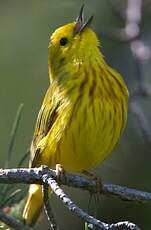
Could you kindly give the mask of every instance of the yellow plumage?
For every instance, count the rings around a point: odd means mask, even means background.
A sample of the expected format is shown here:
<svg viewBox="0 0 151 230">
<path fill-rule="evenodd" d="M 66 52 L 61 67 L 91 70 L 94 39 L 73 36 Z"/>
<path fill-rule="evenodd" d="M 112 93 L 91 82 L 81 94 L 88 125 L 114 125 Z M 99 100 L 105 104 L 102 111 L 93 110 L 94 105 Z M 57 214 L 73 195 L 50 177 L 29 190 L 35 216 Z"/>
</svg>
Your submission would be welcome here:
<svg viewBox="0 0 151 230">
<path fill-rule="evenodd" d="M 113 149 L 122 133 L 126 123 L 127 115 L 127 102 L 128 92 L 126 86 L 119 73 L 108 66 L 104 59 L 102 54 L 99 49 L 99 43 L 95 33 L 86 25 L 84 26 L 82 17 L 79 17 L 78 21 L 73 23 L 68 24 L 56 30 L 51 36 L 49 46 L 48 66 L 50 79 L 51 83 L 48 89 L 40 110 L 38 116 L 32 143 L 31 148 L 31 162 L 30 166 L 35 167 L 42 165 L 47 165 L 51 168 L 55 168 L 56 163 L 62 164 L 65 170 L 75 172 L 81 172 L 92 168 L 104 160 Z M 32 225 L 34 224 L 42 208 L 42 197 L 40 185 L 31 185 L 29 191 L 29 196 L 23 214 L 27 224 Z"/>
</svg>

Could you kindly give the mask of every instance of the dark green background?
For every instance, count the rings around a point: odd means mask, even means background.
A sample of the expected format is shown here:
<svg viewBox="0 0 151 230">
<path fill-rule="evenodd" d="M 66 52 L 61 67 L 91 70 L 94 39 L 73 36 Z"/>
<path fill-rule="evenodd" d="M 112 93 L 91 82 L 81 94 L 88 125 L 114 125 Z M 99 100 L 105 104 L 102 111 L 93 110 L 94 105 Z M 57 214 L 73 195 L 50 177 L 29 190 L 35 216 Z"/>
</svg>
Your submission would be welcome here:
<svg viewBox="0 0 151 230">
<path fill-rule="evenodd" d="M 50 34 L 58 27 L 74 20 L 83 1 L 63 0 L 65 1 L 39 0 L 6 0 L 0 2 L 0 131 L 0 152 L 1 156 L 0 167 L 4 166 L 12 124 L 18 106 L 22 101 L 24 104 L 23 113 L 20 126 L 17 135 L 11 166 L 15 167 L 25 151 L 30 144 L 37 114 L 45 92 L 48 85 L 47 58 L 47 48 Z M 135 116 L 129 113 L 127 128 L 119 144 L 114 152 L 97 170 L 97 174 L 100 175 L 103 181 L 114 183 L 140 189 L 147 191 L 151 191 L 151 154 L 150 145 L 145 143 L 140 132 Z M 105 222 L 109 223 L 127 220 L 137 223 L 144 230 L 151 230 L 151 225 L 150 213 L 151 209 L 150 204 L 140 204 L 133 202 L 122 201 L 117 198 L 107 197 L 101 196 L 98 208 L 98 217 Z M 137 86 L 135 66 L 130 52 L 129 45 L 113 41 L 100 36 L 102 49 L 108 63 L 113 66 L 121 72 L 125 79 L 131 92 Z M 114 27 L 122 27 L 125 23 L 118 18 L 107 0 L 96 0 L 90 1 L 86 0 L 86 16 L 94 14 L 93 28 L 99 35 L 103 28 Z M 54 209 L 55 215 L 62 229 L 84 229 L 83 223 L 76 217 L 70 214 L 56 198 L 53 194 L 51 199 Z M 151 23 L 150 10 L 148 7 L 143 10 L 142 32 L 143 30 L 142 38 L 146 45 L 151 46 Z M 73 189 L 65 189 L 71 197 L 80 207 L 87 209 L 89 197 L 89 193 Z M 148 120 L 151 129 L 151 103 L 150 99 L 140 99 L 141 106 Z M 144 75 L 149 86 L 151 71 L 151 61 L 144 62 Z M 90 211 L 93 215 L 96 209 L 94 200 L 92 199 Z M 118 3 L 118 7 L 124 1 L 113 1 Z M 38 229 L 45 228 L 40 223 Z"/>
</svg>

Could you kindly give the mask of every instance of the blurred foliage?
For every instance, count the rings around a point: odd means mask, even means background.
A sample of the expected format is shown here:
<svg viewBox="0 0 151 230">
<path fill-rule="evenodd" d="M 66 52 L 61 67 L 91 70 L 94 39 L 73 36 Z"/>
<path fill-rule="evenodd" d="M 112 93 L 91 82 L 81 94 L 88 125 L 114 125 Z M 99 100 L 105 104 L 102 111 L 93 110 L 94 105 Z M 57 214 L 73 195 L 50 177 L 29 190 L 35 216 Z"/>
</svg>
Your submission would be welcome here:
<svg viewBox="0 0 151 230">
<path fill-rule="evenodd" d="M 0 128 L 1 132 L 0 143 L 0 148 L 1 156 L 0 167 L 4 167 L 12 124 L 18 106 L 21 102 L 24 103 L 24 109 L 16 139 L 10 167 L 16 167 L 26 150 L 30 145 L 34 126 L 37 114 L 43 97 L 48 85 L 47 58 L 47 48 L 50 34 L 59 26 L 74 20 L 83 1 L 66 0 L 62 1 L 56 0 L 55 1 L 49 0 L 30 0 L 30 1 L 16 0 L 12 1 L 6 0 L 0 2 L 0 70 L 1 74 L 0 95 L 0 103 L 1 107 L 0 114 Z M 127 128 L 120 142 L 114 152 L 96 171 L 103 181 L 115 183 L 148 191 L 151 191 L 151 183 L 150 176 L 151 172 L 150 165 L 151 160 L 150 145 L 146 143 L 143 139 L 138 125 L 135 116 L 129 113 Z M 103 53 L 108 63 L 120 71 L 124 77 L 131 92 L 137 87 L 137 79 L 135 65 L 134 61 L 131 55 L 128 43 L 121 43 L 104 37 L 100 37 L 103 28 L 124 27 L 124 21 L 119 17 L 110 0 L 89 0 L 85 0 L 86 8 L 86 16 L 94 14 L 93 27 L 101 39 L 101 44 Z M 98 205 L 98 217 L 108 223 L 116 222 L 122 220 L 129 220 L 136 223 L 145 230 L 150 230 L 151 222 L 150 217 L 151 207 L 147 204 L 140 204 L 122 201 L 118 199 L 101 196 Z M 67 211 L 59 201 L 52 194 L 51 201 L 55 214 L 56 218 L 62 229 L 84 229 L 84 223 Z M 147 0 L 143 2 L 143 16 L 141 25 L 142 29 L 141 39 L 151 48 L 151 1 Z M 87 210 L 88 208 L 89 195 L 85 192 L 69 188 L 65 188 L 78 205 Z M 151 127 L 151 103 L 150 99 L 142 99 L 138 100 L 147 116 L 149 126 Z M 146 80 L 151 83 L 151 60 L 143 63 L 144 76 Z M 125 9 L 126 0 L 113 0 L 112 2 L 122 13 Z M 95 202 L 91 202 L 91 214 L 95 214 L 96 206 Z M 40 224 L 38 224 L 37 229 L 41 229 Z M 45 230 L 49 226 L 45 223 Z"/>
</svg>

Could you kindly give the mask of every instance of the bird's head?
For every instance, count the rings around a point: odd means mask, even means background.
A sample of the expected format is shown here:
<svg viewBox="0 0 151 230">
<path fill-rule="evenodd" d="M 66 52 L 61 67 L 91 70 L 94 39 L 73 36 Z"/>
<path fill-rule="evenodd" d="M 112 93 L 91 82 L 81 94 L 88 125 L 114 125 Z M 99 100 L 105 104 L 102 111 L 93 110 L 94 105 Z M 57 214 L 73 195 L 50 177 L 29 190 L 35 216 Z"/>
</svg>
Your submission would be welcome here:
<svg viewBox="0 0 151 230">
<path fill-rule="evenodd" d="M 77 65 L 84 62 L 86 60 L 87 56 L 89 56 L 93 55 L 93 52 L 96 47 L 98 47 L 99 43 L 95 33 L 89 27 L 90 24 L 93 18 L 93 16 L 91 16 L 86 22 L 84 19 L 84 15 L 83 11 L 84 5 L 83 5 L 80 10 L 79 16 L 77 18 L 75 22 L 67 24 L 59 28 L 51 35 L 50 40 L 49 47 L 48 45 L 49 51 L 49 71 L 57 73 L 55 72 L 59 72 L 61 68 L 68 64 L 72 63 L 72 65 L 77 64 Z"/>
</svg>

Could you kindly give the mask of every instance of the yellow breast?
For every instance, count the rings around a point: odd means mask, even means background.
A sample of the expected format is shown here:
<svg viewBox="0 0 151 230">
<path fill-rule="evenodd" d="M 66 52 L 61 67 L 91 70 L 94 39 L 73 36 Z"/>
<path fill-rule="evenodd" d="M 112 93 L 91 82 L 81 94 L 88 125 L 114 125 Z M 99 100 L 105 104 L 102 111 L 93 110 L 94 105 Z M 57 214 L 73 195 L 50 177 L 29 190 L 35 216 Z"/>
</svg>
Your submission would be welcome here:
<svg viewBox="0 0 151 230">
<path fill-rule="evenodd" d="M 60 104 L 60 108 L 58 111 L 58 117 L 47 138 L 47 144 L 45 143 L 44 157 L 49 164 L 47 163 L 50 167 L 54 167 L 58 163 L 62 164 L 65 170 L 70 171 L 80 172 L 84 170 L 87 170 L 95 166 L 105 159 L 115 146 L 125 126 L 127 115 L 127 90 L 124 83 L 119 75 L 117 80 L 117 73 L 109 68 L 107 73 L 101 72 L 102 75 L 93 76 L 93 80 L 89 83 L 89 76 L 83 78 L 78 87 L 80 90 L 77 94 L 77 88 L 74 88 L 64 95 L 64 102 Z"/>
</svg>

